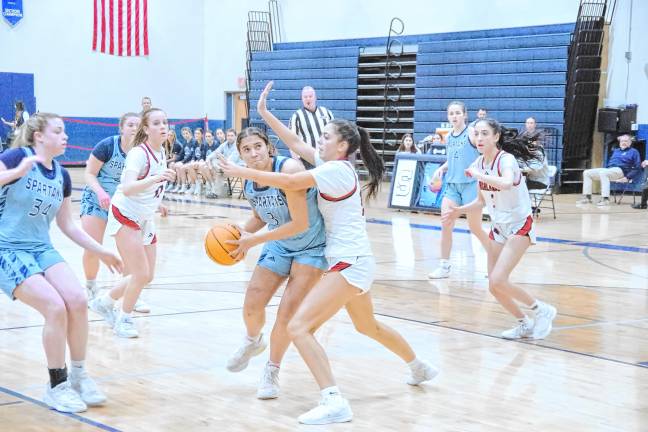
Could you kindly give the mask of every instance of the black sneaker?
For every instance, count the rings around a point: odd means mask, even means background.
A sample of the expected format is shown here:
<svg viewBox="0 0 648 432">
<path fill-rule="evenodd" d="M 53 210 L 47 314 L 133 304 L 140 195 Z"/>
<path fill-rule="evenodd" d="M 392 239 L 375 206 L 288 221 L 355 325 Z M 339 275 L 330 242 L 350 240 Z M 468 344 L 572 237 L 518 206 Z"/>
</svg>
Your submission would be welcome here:
<svg viewBox="0 0 648 432">
<path fill-rule="evenodd" d="M 648 209 L 648 205 L 646 204 L 642 204 L 638 203 L 640 204 L 633 204 L 630 206 L 634 209 Z"/>
</svg>

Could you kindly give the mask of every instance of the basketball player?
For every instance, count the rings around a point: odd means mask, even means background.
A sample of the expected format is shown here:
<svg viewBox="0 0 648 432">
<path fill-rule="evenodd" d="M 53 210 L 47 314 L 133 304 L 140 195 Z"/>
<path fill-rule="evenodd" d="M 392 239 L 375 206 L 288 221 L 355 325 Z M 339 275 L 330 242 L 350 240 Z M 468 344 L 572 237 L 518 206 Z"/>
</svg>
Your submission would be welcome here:
<svg viewBox="0 0 648 432">
<path fill-rule="evenodd" d="M 359 181 L 354 169 L 348 161 L 348 157 L 359 149 L 370 176 L 367 196 L 372 197 L 376 194 L 384 169 L 383 162 L 371 145 L 367 131 L 346 120 L 333 120 L 326 125 L 320 138 L 318 149 L 312 148 L 278 120 L 266 107 L 266 98 L 273 85 L 269 82 L 258 101 L 258 112 L 289 148 L 315 167 L 311 170 L 291 174 L 261 171 L 237 166 L 225 160 L 220 161 L 226 175 L 243 177 L 261 184 L 288 190 L 318 189 L 318 205 L 323 217 L 326 231 L 326 246 L 325 253 L 330 269 L 307 295 L 287 326 L 291 338 L 319 385 L 322 397 L 318 406 L 299 417 L 300 422 L 306 424 L 324 424 L 350 421 L 353 415 L 347 400 L 343 398 L 336 384 L 325 352 L 314 336 L 315 331 L 344 306 L 358 331 L 376 340 L 407 362 L 412 372 L 407 384 L 416 385 L 435 377 L 438 371 L 430 365 L 418 359 L 412 349 L 402 336 L 393 329 L 375 320 L 372 301 L 369 291 L 374 277 L 375 263 L 367 233 Z"/>
<path fill-rule="evenodd" d="M 248 249 L 258 244 L 265 243 L 246 292 L 243 311 L 247 334 L 243 344 L 228 361 L 227 368 L 234 373 L 246 368 L 251 357 L 265 350 L 266 344 L 261 331 L 265 322 L 265 308 L 279 286 L 288 281 L 279 306 L 270 339 L 270 356 L 259 385 L 257 397 L 261 399 L 270 399 L 278 397 L 279 391 L 278 375 L 281 361 L 290 343 L 286 327 L 306 294 L 321 277 L 327 266 L 324 255 L 325 237 L 324 224 L 317 206 L 317 192 L 314 188 L 296 191 L 285 191 L 272 187 L 263 186 L 247 180 L 244 186 L 245 196 L 253 209 L 253 215 L 243 226 L 242 238 L 234 243 L 239 246 L 234 255 L 242 258 Z M 239 153 L 247 166 L 267 172 L 295 173 L 305 170 L 299 161 L 281 156 L 272 156 L 274 149 L 265 133 L 257 128 L 247 128 L 239 134 L 236 142 Z M 259 232 L 266 225 L 269 231 Z"/>
<path fill-rule="evenodd" d="M 135 304 L 142 290 L 154 278 L 156 254 L 156 232 L 154 222 L 155 211 L 159 209 L 163 218 L 167 213 L 167 209 L 161 203 L 166 182 L 175 180 L 175 171 L 166 167 L 166 156 L 162 145 L 168 135 L 168 120 L 165 112 L 155 107 L 144 113 L 133 142 L 133 148 L 127 155 L 120 183 L 112 199 L 107 227 L 108 234 L 115 237 L 116 244 L 125 265 L 127 277 L 110 291 L 92 301 L 90 307 L 105 318 L 110 325 L 114 322 L 114 331 L 117 336 L 127 338 L 139 337 L 131 316 Z M 115 301 L 123 296 L 120 314 L 115 314 L 113 310 Z"/>
<path fill-rule="evenodd" d="M 502 333 L 502 337 L 508 339 L 518 339 L 522 338 L 543 339 L 552 331 L 552 322 L 557 313 L 554 307 L 536 299 L 520 287 L 511 283 L 508 278 L 529 246 L 536 243 L 530 199 L 526 185 L 516 158 L 534 157 L 532 153 L 514 155 L 503 150 L 521 148 L 526 150 L 525 146 L 517 146 L 504 140 L 500 124 L 491 118 L 477 121 L 475 127 L 477 147 L 481 155 L 466 171 L 466 175 L 477 180 L 481 192 L 475 200 L 463 206 L 448 205 L 441 217 L 445 220 L 458 217 L 461 213 L 478 212 L 486 204 L 491 217 L 490 246 L 487 250 L 488 254 L 489 290 L 501 305 L 519 321 L 517 326 Z M 529 318 L 522 310 L 519 303 L 534 312 L 534 319 Z"/>
<path fill-rule="evenodd" d="M 88 328 L 87 301 L 83 288 L 71 269 L 52 245 L 49 234 L 50 222 L 55 218 L 59 228 L 71 240 L 94 254 L 112 271 L 121 272 L 123 264 L 117 256 L 108 251 L 74 223 L 71 208 L 71 182 L 69 173 L 54 159 L 64 153 L 67 143 L 64 123 L 59 115 L 41 112 L 35 114 L 22 125 L 15 142 L 16 148 L 4 152 L 0 158 L 0 289 L 11 298 L 19 300 L 37 311 L 44 317 L 43 342 L 50 380 L 43 401 L 53 409 L 64 412 L 81 412 L 86 410 L 88 405 L 100 405 L 107 399 L 86 372 L 84 364 L 86 356 Z M 71 369 L 69 377 L 66 365 L 66 343 L 70 349 Z"/>
<path fill-rule="evenodd" d="M 431 181 L 433 183 L 440 181 L 445 172 L 446 189 L 442 202 L 442 213 L 450 206 L 458 206 L 472 202 L 477 197 L 477 184 L 475 180 L 467 177 L 464 172 L 479 155 L 471 138 L 471 128 L 466 125 L 467 114 L 465 104 L 459 101 L 451 101 L 447 108 L 448 121 L 452 124 L 453 129 L 447 136 L 447 161 L 436 170 Z M 452 236 L 456 219 L 448 217 L 442 221 L 441 238 L 441 258 L 438 268 L 429 274 L 428 278 L 435 279 L 448 278 L 451 270 L 450 257 L 452 246 Z M 481 210 L 473 210 L 466 214 L 470 231 L 476 236 L 486 250 L 488 247 L 488 237 L 481 225 Z"/>
<path fill-rule="evenodd" d="M 128 112 L 121 117 L 119 123 L 119 134 L 101 140 L 94 148 L 86 163 L 85 176 L 86 184 L 81 199 L 81 225 L 88 234 L 98 242 L 102 243 L 108 217 L 108 209 L 120 179 L 126 155 L 132 147 L 132 142 L 140 122 L 139 114 Z M 99 268 L 99 258 L 84 250 L 83 259 L 83 266 L 86 279 L 86 288 L 89 301 L 97 295 L 96 278 Z"/>
</svg>

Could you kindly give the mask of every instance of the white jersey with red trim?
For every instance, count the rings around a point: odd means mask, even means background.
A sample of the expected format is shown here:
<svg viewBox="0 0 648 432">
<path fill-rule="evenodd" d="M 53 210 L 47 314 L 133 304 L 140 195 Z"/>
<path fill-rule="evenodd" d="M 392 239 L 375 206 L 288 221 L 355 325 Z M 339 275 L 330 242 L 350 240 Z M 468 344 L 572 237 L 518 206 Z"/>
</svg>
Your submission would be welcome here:
<svg viewBox="0 0 648 432">
<path fill-rule="evenodd" d="M 483 155 L 476 159 L 473 165 L 480 173 L 491 176 L 500 177 L 505 169 L 512 169 L 514 177 L 514 183 L 510 190 L 500 190 L 479 180 L 479 188 L 484 197 L 489 214 L 493 223 L 502 224 L 514 223 L 523 221 L 532 213 L 531 208 L 531 204 L 528 191 L 524 177 L 514 156 L 503 151 L 499 151 L 493 161 L 489 164 L 484 161 Z"/>
<path fill-rule="evenodd" d="M 324 162 L 316 152 L 315 161 L 317 167 L 308 171 L 314 177 L 318 190 L 318 206 L 324 220 L 326 235 L 326 241 L 325 256 L 330 257 L 367 256 L 373 255 L 367 233 L 361 194 L 361 186 L 354 168 L 347 160 L 341 160 Z"/>
<path fill-rule="evenodd" d="M 121 183 L 118 187 L 112 199 L 112 205 L 118 208 L 121 213 L 138 221 L 142 221 L 152 219 L 162 200 L 166 183 L 166 182 L 155 183 L 138 193 L 133 195 L 127 196 L 123 195 L 123 187 Z M 158 152 L 154 151 L 148 144 L 142 143 L 131 150 L 127 155 L 121 178 L 122 183 L 128 171 L 137 173 L 137 179 L 140 180 L 163 173 L 166 169 L 166 156 L 163 148 Z"/>
</svg>

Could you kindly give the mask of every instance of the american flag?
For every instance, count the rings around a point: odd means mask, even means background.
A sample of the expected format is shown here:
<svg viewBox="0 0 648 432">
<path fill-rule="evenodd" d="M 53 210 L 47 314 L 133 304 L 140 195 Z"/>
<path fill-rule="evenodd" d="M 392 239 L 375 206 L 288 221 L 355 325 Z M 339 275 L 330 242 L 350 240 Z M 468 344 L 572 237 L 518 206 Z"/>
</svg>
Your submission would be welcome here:
<svg viewBox="0 0 648 432">
<path fill-rule="evenodd" d="M 149 56 L 148 33 L 148 0 L 93 0 L 94 4 L 93 36 L 92 49 L 102 53 L 120 56 Z"/>
</svg>

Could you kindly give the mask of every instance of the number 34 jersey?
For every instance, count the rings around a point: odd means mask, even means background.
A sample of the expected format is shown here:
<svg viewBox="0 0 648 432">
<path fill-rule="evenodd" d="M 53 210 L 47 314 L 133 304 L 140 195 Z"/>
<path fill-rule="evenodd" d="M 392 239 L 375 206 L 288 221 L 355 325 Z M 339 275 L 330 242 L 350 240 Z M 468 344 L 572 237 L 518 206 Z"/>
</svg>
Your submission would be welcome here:
<svg viewBox="0 0 648 432">
<path fill-rule="evenodd" d="M 52 248 L 49 233 L 50 223 L 55 217 L 64 199 L 71 195 L 71 182 L 69 174 L 55 159 L 50 170 L 37 163 L 21 178 L 0 187 L 0 249 L 37 251 Z M 11 149 L 0 155 L 0 160 L 8 170 L 18 166 L 24 158 L 35 154 L 31 147 Z"/>
<path fill-rule="evenodd" d="M 120 212 L 136 221 L 143 221 L 152 219 L 163 198 L 166 181 L 154 183 L 140 192 L 127 197 L 123 193 L 122 184 L 118 186 L 115 194 L 112 200 L 112 205 L 118 208 Z M 166 158 L 163 147 L 160 151 L 154 151 L 147 143 L 142 143 L 131 150 L 127 155 L 124 168 L 121 177 L 122 183 L 127 172 L 136 172 L 138 181 L 161 174 L 167 169 Z"/>
</svg>

